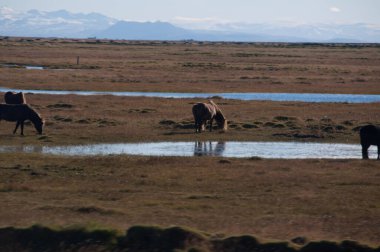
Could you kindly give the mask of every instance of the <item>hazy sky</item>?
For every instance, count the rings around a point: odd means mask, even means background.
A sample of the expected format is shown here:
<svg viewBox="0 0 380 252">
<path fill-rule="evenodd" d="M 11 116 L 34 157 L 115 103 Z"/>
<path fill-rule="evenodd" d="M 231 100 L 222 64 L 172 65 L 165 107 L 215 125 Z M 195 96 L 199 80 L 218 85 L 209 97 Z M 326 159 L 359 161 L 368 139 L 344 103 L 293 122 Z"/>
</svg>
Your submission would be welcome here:
<svg viewBox="0 0 380 252">
<path fill-rule="evenodd" d="M 245 22 L 249 23 L 272 22 L 307 23 L 356 23 L 360 22 L 380 25 L 380 0 L 0 0 L 0 8 L 5 6 L 20 11 L 24 11 L 32 9 L 47 11 L 65 9 L 74 12 L 81 12 L 85 13 L 96 12 L 119 19 L 139 21 L 155 21 L 202 22 L 206 21 L 213 22 Z"/>
</svg>

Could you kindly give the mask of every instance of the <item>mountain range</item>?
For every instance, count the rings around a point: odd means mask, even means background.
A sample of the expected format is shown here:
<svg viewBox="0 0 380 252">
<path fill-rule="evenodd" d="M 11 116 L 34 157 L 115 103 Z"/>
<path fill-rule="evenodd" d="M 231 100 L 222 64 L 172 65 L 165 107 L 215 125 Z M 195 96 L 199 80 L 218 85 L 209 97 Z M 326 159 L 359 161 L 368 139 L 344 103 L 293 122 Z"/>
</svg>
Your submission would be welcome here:
<svg viewBox="0 0 380 252">
<path fill-rule="evenodd" d="M 362 23 L 350 24 L 304 24 L 300 25 L 274 24 L 225 23 L 216 25 L 212 29 L 194 29 L 184 28 L 168 22 L 139 22 L 118 20 L 98 13 L 73 13 L 63 10 L 48 12 L 44 11 L 32 10 L 25 12 L 19 12 L 6 7 L 0 7 L 0 36 L 45 37 L 74 38 L 94 38 L 141 40 L 183 40 L 261 42 L 318 42 L 361 43 L 365 42 L 380 43 L 380 26 Z"/>
</svg>

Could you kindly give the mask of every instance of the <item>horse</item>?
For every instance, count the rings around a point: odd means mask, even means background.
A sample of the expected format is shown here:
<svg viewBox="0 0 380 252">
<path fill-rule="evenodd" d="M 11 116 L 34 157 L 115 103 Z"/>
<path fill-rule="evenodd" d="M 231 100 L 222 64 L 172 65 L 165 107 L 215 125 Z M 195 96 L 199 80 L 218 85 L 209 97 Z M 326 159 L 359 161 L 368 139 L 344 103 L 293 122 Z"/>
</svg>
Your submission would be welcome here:
<svg viewBox="0 0 380 252">
<path fill-rule="evenodd" d="M 3 120 L 12 122 L 16 122 L 16 126 L 13 132 L 13 134 L 15 134 L 19 126 L 21 126 L 21 135 L 24 135 L 23 131 L 24 127 L 24 121 L 26 120 L 30 120 L 39 134 L 42 134 L 43 124 L 44 126 L 44 121 L 38 113 L 32 108 L 29 105 L 25 104 L 0 104 L 0 120 Z"/>
<path fill-rule="evenodd" d="M 209 122 L 209 127 L 210 133 L 212 130 L 212 126 L 214 118 L 219 128 L 223 129 L 223 131 L 227 131 L 227 121 L 222 112 L 220 108 L 211 100 L 210 99 L 209 103 L 198 103 L 192 106 L 192 112 L 194 117 L 195 125 L 195 131 L 196 133 L 200 133 L 205 130 L 205 126 L 207 122 L 208 120 Z"/>
<path fill-rule="evenodd" d="M 367 125 L 360 128 L 360 141 L 362 148 L 362 158 L 364 159 L 368 159 L 368 148 L 372 145 L 376 145 L 378 150 L 378 154 L 377 159 L 380 160 L 380 128 L 379 126 L 371 125 Z"/>
<path fill-rule="evenodd" d="M 4 94 L 4 99 L 6 104 L 26 104 L 26 100 L 24 95 L 23 92 L 19 92 L 19 93 L 9 91 Z"/>
</svg>

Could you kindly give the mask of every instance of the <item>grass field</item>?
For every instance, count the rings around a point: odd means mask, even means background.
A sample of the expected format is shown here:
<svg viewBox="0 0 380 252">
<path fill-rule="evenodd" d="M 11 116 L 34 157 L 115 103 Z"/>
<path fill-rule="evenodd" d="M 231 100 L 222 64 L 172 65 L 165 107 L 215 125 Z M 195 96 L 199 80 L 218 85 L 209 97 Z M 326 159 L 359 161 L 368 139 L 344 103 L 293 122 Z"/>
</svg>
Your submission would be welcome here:
<svg viewBox="0 0 380 252">
<path fill-rule="evenodd" d="M 98 225 L 121 230 L 137 225 L 181 226 L 194 228 L 222 237 L 233 235 L 251 234 L 262 238 L 287 241 L 296 237 L 305 237 L 309 240 L 354 240 L 373 246 L 380 246 L 380 162 L 356 160 L 288 160 L 242 159 L 203 157 L 136 157 L 132 156 L 72 157 L 12 153 L 0 155 L 0 193 L 2 200 L 0 207 L 0 226 L 28 227 L 34 224 L 50 226 Z M 380 47 L 376 45 L 260 44 L 230 43 L 114 41 L 2 38 L 0 42 L 0 86 L 10 88 L 72 90 L 203 92 L 292 92 L 380 94 Z M 44 135 L 36 135 L 32 125 L 26 125 L 24 137 L 11 134 L 15 123 L 0 121 L 0 145 L 53 145 L 120 142 L 200 140 L 271 141 L 299 141 L 359 143 L 358 130 L 360 126 L 369 123 L 380 124 L 380 104 L 313 103 L 287 102 L 246 101 L 215 99 L 229 121 L 229 130 L 224 133 L 217 131 L 194 134 L 191 106 L 200 99 L 171 99 L 103 96 L 47 95 L 26 94 L 27 102 L 41 114 L 46 121 Z M 45 66 L 48 70 L 26 70 L 23 65 Z M 80 65 L 76 64 L 76 56 L 80 56 Z M 20 67 L 10 67 L 3 64 L 14 64 Z"/>
<path fill-rule="evenodd" d="M 10 68 L 0 67 L 2 85 L 17 88 L 85 90 L 194 92 L 246 92 L 343 93 L 379 94 L 378 83 L 380 79 L 380 46 L 376 44 L 361 45 L 337 44 L 321 45 L 317 44 L 233 43 L 214 43 L 196 42 L 192 43 L 176 42 L 78 40 L 2 38 L 0 45 L 2 49 L 0 56 L 0 64 L 38 65 L 51 69 L 46 71 L 27 71 L 21 68 Z M 78 55 L 81 63 L 77 65 Z"/>
</svg>

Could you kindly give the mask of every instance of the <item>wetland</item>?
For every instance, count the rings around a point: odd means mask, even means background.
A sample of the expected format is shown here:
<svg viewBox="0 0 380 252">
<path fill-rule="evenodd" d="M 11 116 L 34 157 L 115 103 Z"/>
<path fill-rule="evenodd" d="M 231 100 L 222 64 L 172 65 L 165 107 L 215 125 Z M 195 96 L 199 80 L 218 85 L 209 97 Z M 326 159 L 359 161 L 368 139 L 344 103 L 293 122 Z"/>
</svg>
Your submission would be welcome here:
<svg viewBox="0 0 380 252">
<path fill-rule="evenodd" d="M 9 147 L 12 151 L 0 154 L 0 193 L 3 201 L 0 207 L 0 227 L 24 228 L 37 224 L 50 227 L 80 225 L 88 226 L 96 225 L 118 230 L 125 230 L 137 225 L 169 227 L 174 226 L 189 227 L 209 233 L 214 237 L 225 237 L 248 234 L 272 240 L 289 241 L 297 237 L 305 237 L 306 242 L 323 240 L 334 241 L 352 240 L 375 247 L 380 246 L 380 192 L 379 188 L 380 162 L 374 160 L 360 161 L 359 128 L 367 123 L 380 124 L 380 103 L 318 102 L 225 99 L 216 96 L 211 98 L 218 104 L 229 121 L 229 129 L 226 133 L 216 130 L 195 134 L 191 109 L 194 103 L 208 101 L 205 97 L 172 98 L 120 96 L 105 94 L 94 95 L 25 93 L 27 102 L 42 115 L 46 122 L 43 135 L 37 135 L 32 125 L 25 125 L 24 136 L 11 134 L 15 123 L 0 121 L 0 145 Z M 0 86 L 15 90 L 51 90 L 60 91 L 198 93 L 212 94 L 225 93 L 290 93 L 380 95 L 380 49 L 379 45 L 230 43 L 84 40 L 0 38 Z M 272 159 L 253 153 L 241 158 L 215 155 L 194 155 L 199 148 L 209 152 L 222 149 L 217 143 L 225 142 L 223 153 L 229 153 L 232 142 L 279 142 L 328 146 L 332 155 L 339 153 L 339 146 L 352 146 L 352 158 L 334 157 L 295 159 L 277 157 Z M 175 157 L 128 155 L 59 156 L 48 153 L 22 153 L 11 149 L 26 146 L 37 149 L 108 144 L 137 144 L 142 142 L 155 144 L 162 142 L 189 143 L 190 156 Z M 291 150 L 290 146 L 272 145 L 265 154 Z M 4 64 L 45 67 L 43 70 L 4 67 Z M 70 69 L 66 71 L 54 71 L 49 68 Z M 76 64 L 77 55 L 81 57 L 80 64 Z M 314 152 L 322 152 L 314 146 Z"/>
</svg>

